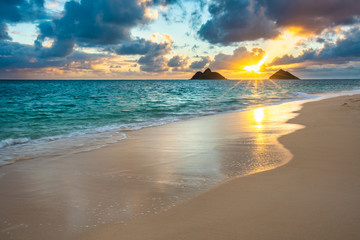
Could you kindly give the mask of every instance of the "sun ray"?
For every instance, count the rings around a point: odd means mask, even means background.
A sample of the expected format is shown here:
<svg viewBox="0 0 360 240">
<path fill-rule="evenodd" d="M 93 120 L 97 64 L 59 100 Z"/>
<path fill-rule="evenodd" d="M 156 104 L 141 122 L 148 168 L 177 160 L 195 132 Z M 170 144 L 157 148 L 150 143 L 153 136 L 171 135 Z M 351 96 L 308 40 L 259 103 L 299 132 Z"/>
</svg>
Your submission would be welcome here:
<svg viewBox="0 0 360 240">
<path fill-rule="evenodd" d="M 263 87 L 265 87 L 265 84 L 263 80 L 259 80 L 260 85 Z"/>
<path fill-rule="evenodd" d="M 277 87 L 281 89 L 281 86 L 280 86 L 272 80 L 270 79 L 268 79 L 269 81 Z"/>
<path fill-rule="evenodd" d="M 221 98 L 227 94 L 229 92 L 241 82 L 241 80 L 238 81 L 238 82 L 223 94 L 219 97 Z"/>
<path fill-rule="evenodd" d="M 258 87 L 258 82 L 257 81 L 253 81 L 253 85 L 256 90 Z"/>
<path fill-rule="evenodd" d="M 249 87 L 252 81 L 250 80 L 248 80 L 248 82 L 246 86 L 246 88 L 250 88 Z"/>
</svg>

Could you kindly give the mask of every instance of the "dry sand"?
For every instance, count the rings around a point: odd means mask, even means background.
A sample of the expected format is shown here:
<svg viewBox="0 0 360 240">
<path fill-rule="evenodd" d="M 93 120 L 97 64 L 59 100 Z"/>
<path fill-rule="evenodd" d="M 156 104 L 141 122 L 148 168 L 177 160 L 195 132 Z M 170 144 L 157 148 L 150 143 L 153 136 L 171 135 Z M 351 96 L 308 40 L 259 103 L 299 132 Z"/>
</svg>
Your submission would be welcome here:
<svg viewBox="0 0 360 240">
<path fill-rule="evenodd" d="M 179 205 L 164 213 L 136 220 L 127 224 L 107 225 L 85 235 L 82 239 L 129 239 L 133 240 L 140 239 L 183 239 L 207 239 L 308 239 L 360 239 L 360 109 L 360 97 L 358 95 L 334 98 L 317 102 L 306 103 L 299 116 L 289 122 L 305 125 L 305 128 L 280 138 L 280 142 L 294 154 L 294 158 L 287 164 L 273 170 L 235 179 L 219 186 L 191 200 Z"/>
</svg>

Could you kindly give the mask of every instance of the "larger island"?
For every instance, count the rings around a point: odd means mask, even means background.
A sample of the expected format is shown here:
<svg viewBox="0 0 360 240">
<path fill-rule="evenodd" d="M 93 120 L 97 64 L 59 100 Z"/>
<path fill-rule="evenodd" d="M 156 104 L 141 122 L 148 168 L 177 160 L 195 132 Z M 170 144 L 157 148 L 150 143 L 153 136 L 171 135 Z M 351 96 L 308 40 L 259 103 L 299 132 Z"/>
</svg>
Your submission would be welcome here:
<svg viewBox="0 0 360 240">
<path fill-rule="evenodd" d="M 281 68 L 280 70 L 279 70 L 268 78 L 271 79 L 296 79 L 298 80 L 299 78 L 290 73 L 290 72 L 282 70 Z"/>
<path fill-rule="evenodd" d="M 199 71 L 190 79 L 193 80 L 226 80 L 226 78 L 217 72 L 213 72 L 209 69 L 211 68 L 207 68 L 203 73 Z"/>
</svg>

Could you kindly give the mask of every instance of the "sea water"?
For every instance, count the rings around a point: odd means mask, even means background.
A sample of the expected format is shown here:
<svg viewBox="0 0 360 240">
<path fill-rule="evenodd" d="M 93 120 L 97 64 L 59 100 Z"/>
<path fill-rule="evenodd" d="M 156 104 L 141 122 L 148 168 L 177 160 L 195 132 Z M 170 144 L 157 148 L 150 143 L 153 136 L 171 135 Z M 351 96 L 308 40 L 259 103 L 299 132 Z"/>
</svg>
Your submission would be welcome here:
<svg viewBox="0 0 360 240">
<path fill-rule="evenodd" d="M 335 79 L 331 80 L 282 80 L 274 81 L 244 80 L 240 81 L 218 80 L 111 80 L 60 80 L 0 80 L 0 166 L 22 160 L 43 157 L 56 156 L 95 149 L 126 139 L 126 134 L 130 131 L 138 130 L 142 128 L 161 125 L 196 117 L 234 111 L 239 111 L 283 102 L 313 98 L 322 93 L 337 92 L 356 89 L 360 89 L 360 80 L 354 79 Z"/>
</svg>

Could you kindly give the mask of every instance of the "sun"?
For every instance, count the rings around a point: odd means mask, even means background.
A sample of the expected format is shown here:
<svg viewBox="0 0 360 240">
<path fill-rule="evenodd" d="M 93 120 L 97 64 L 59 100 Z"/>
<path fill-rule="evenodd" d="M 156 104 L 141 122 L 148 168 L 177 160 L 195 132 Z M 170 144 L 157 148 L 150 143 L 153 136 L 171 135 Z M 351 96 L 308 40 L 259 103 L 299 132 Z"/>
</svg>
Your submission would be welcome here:
<svg viewBox="0 0 360 240">
<path fill-rule="evenodd" d="M 274 58 L 283 56 L 293 51 L 296 47 L 298 43 L 307 36 L 299 33 L 303 29 L 297 28 L 288 28 L 280 35 L 275 39 L 267 41 L 264 51 L 267 54 L 256 64 L 243 67 L 243 69 L 249 72 L 255 73 L 259 73 L 262 65 L 267 62 L 271 62 Z"/>
<path fill-rule="evenodd" d="M 244 68 L 245 70 L 250 72 L 254 72 L 258 73 L 259 72 L 261 67 L 265 62 L 267 60 L 267 56 L 263 56 L 265 57 L 259 61 L 260 62 L 254 65 L 249 66 L 245 66 Z"/>
</svg>

